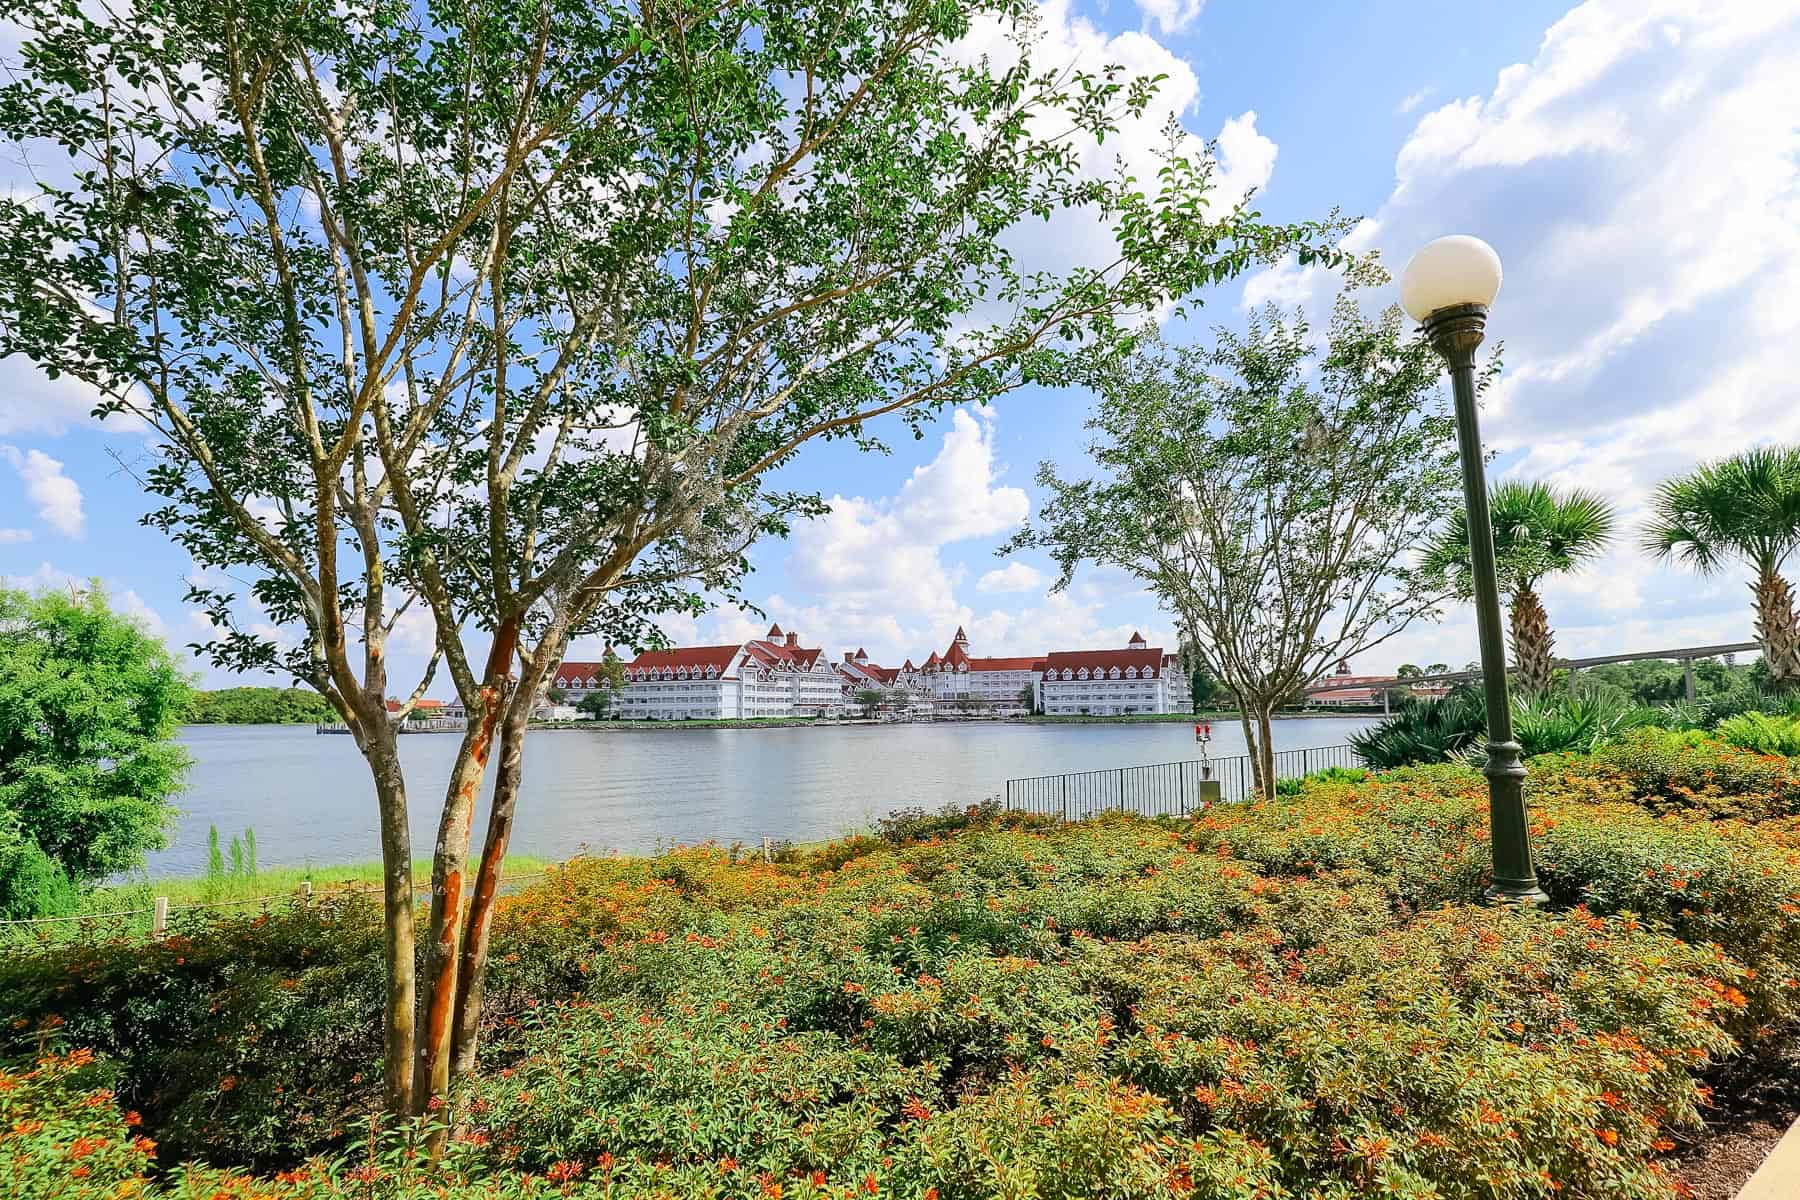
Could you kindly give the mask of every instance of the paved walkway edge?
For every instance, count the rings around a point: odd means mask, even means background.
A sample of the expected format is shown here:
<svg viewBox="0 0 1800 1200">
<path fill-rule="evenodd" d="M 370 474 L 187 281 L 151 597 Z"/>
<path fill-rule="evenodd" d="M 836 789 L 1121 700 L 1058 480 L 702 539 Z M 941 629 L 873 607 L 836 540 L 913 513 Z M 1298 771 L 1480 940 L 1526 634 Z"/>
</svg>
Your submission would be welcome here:
<svg viewBox="0 0 1800 1200">
<path fill-rule="evenodd" d="M 1736 1200 L 1795 1200 L 1800 1197 L 1800 1120 L 1797 1120 L 1738 1194 Z"/>
</svg>

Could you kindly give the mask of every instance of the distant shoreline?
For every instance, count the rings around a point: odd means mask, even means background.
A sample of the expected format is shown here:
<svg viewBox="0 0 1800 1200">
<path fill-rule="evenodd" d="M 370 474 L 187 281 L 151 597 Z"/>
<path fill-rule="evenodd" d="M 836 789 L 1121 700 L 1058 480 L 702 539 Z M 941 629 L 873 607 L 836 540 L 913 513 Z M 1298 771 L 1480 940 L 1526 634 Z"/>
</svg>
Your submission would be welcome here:
<svg viewBox="0 0 1800 1200">
<path fill-rule="evenodd" d="M 888 722 L 865 719 L 762 718 L 758 719 L 700 719 L 684 721 L 610 720 L 552 721 L 533 721 L 530 727 L 535 730 L 639 733 L 731 729 L 824 728 L 861 728 L 897 726 L 1080 725 L 1136 726 L 1140 725 L 1239 722 L 1237 712 L 1208 712 L 1204 713 L 1149 714 L 1133 716 L 1053 716 L 940 719 Z M 1363 719 L 1383 716 L 1378 712 L 1328 712 L 1274 713 L 1272 720 L 1335 719 Z"/>
</svg>

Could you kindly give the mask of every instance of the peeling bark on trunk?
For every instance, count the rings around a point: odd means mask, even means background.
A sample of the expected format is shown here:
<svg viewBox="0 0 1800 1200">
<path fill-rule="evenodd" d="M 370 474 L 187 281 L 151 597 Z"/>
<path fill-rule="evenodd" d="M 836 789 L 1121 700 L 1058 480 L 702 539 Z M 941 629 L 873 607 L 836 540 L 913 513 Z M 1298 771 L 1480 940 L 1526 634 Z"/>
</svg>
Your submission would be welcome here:
<svg viewBox="0 0 1800 1200">
<path fill-rule="evenodd" d="M 1756 602 L 1756 633 L 1773 680 L 1780 688 L 1791 688 L 1800 682 L 1800 623 L 1796 620 L 1792 589 L 1777 571 L 1765 571 L 1752 586 Z"/>
<path fill-rule="evenodd" d="M 451 775 L 434 855 L 431 915 L 426 949 L 424 986 L 419 995 L 412 1111 L 423 1114 L 433 1098 L 445 1096 L 449 1089 L 462 934 L 470 894 L 467 865 L 472 818 L 496 728 L 507 699 L 507 674 L 516 645 L 517 628 L 504 626 L 496 632 L 481 688 L 482 711 L 475 728 L 467 733 Z"/>
<path fill-rule="evenodd" d="M 1510 611 L 1511 632 L 1519 695 L 1529 697 L 1547 695 L 1553 680 L 1553 634 L 1542 602 L 1530 585 L 1521 583 L 1516 588 Z"/>
<path fill-rule="evenodd" d="M 478 1044 L 491 930 L 502 865 L 508 848 L 522 771 L 522 748 L 531 710 L 528 703 L 516 704 L 501 727 L 499 761 L 490 816 L 463 937 L 458 975 L 451 1071 L 453 1082 L 473 1070 Z"/>
<path fill-rule="evenodd" d="M 383 863 L 384 955 L 388 984 L 385 1006 L 383 1036 L 384 1082 L 390 1112 L 407 1114 L 413 1107 L 416 981 L 415 976 L 415 940 L 410 836 L 403 769 L 397 756 L 397 733 L 383 721 L 373 730 L 357 729 L 358 739 L 371 767 L 377 793 Z"/>
</svg>

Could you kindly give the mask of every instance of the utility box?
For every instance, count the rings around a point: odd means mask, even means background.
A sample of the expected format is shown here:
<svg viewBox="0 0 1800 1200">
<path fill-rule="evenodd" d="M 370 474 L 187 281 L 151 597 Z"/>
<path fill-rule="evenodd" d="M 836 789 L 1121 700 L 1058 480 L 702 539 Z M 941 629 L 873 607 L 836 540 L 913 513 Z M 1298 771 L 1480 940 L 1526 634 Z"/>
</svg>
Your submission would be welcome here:
<svg viewBox="0 0 1800 1200">
<path fill-rule="evenodd" d="M 1221 786 L 1219 780 L 1201 780 L 1199 784 L 1199 808 L 1206 809 L 1219 803 L 1221 799 Z"/>
</svg>

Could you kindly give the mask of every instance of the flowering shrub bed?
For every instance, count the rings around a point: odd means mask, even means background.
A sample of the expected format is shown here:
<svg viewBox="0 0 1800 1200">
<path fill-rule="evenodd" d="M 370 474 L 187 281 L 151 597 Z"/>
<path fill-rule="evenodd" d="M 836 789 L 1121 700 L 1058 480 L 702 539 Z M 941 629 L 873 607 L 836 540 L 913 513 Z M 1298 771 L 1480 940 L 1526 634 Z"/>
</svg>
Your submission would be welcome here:
<svg viewBox="0 0 1800 1200">
<path fill-rule="evenodd" d="M 81 1138 L 109 1196 L 451 1197 L 1151 1197 L 1460 1200 L 1672 1200 L 1666 1157 L 1706 1109 L 1708 1068 L 1786 1032 L 1800 1013 L 1800 837 L 1776 801 L 1787 768 L 1708 743 L 1631 739 L 1603 755 L 1554 762 L 1533 778 L 1533 828 L 1552 907 L 1533 913 L 1480 906 L 1488 849 L 1483 780 L 1450 765 L 1310 782 L 1295 794 L 1172 823 L 1110 817 L 1072 828 L 1014 827 L 983 815 L 912 823 L 889 838 L 763 864 L 708 847 L 646 860 L 578 861 L 507 903 L 496 928 L 496 1010 L 484 1069 L 442 1117 L 456 1126 L 447 1158 L 424 1168 L 407 1135 L 332 1115 L 337 1141 L 314 1110 L 270 1110 L 268 1139 L 287 1139 L 288 1161 L 255 1177 L 192 1167 L 152 1177 L 105 1086 L 104 1066 L 53 1052 L 0 1080 L 0 1164 L 62 1180 Z M 79 994 L 114 1010 L 51 1031 L 137 1062 L 117 1026 L 156 990 L 140 975 L 135 996 L 85 983 Z M 277 1011 L 256 1037 L 301 1036 L 317 1054 L 326 1035 Z M 73 959 L 38 960 L 44 997 L 68 994 Z M 302 1066 L 273 1053 L 256 1061 L 271 1080 Z M 30 1033 L 44 1025 L 41 1004 L 17 1008 Z"/>
</svg>

